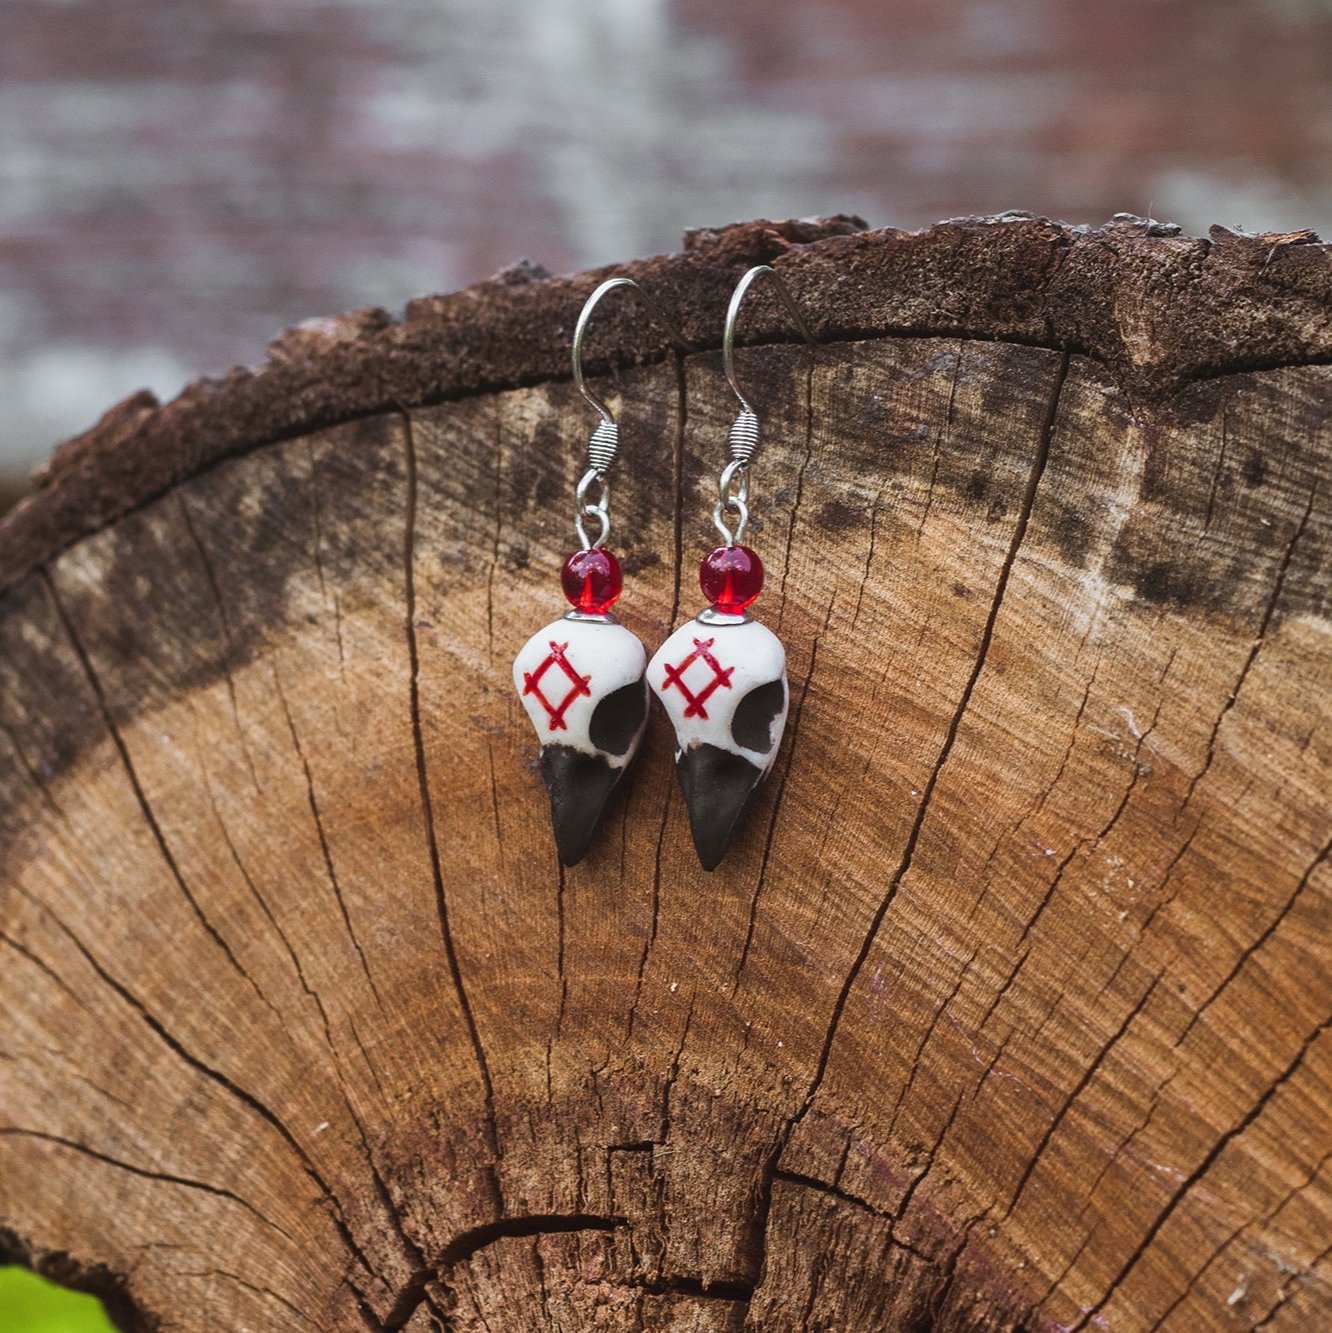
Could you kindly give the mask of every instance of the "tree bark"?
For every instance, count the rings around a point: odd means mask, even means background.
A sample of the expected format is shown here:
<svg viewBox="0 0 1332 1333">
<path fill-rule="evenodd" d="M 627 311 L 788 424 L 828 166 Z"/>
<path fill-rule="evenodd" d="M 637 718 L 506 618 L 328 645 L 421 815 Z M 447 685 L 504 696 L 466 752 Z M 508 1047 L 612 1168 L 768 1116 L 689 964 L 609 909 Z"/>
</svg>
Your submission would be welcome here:
<svg viewBox="0 0 1332 1333">
<path fill-rule="evenodd" d="M 415 303 L 401 324 L 367 311 L 285 334 L 262 369 L 195 386 L 169 406 L 137 396 L 57 454 L 41 488 L 0 529 L 0 1251 L 110 1296 L 125 1326 L 168 1329 L 1308 1329 L 1332 1321 L 1332 609 L 1332 256 L 1307 235 L 1189 239 L 1136 219 L 1083 231 L 1016 216 L 963 220 L 914 234 L 859 231 L 851 219 L 695 234 L 682 255 L 626 267 L 678 315 L 695 352 L 675 356 L 633 303 L 609 305 L 592 336 L 627 437 L 615 490 L 625 623 L 653 647 L 700 602 L 694 583 L 731 406 L 715 353 L 730 285 L 750 263 L 775 261 L 819 335 L 808 351 L 760 287 L 746 306 L 740 372 L 766 423 L 756 482 L 767 621 L 787 643 L 793 704 L 782 755 L 730 857 L 711 876 L 698 869 L 673 774 L 669 725 L 655 714 L 629 789 L 581 866 L 558 869 L 530 729 L 508 679 L 513 652 L 562 605 L 556 581 L 589 414 L 565 377 L 571 323 L 599 273 L 559 281 L 522 268 L 467 293 Z"/>
</svg>

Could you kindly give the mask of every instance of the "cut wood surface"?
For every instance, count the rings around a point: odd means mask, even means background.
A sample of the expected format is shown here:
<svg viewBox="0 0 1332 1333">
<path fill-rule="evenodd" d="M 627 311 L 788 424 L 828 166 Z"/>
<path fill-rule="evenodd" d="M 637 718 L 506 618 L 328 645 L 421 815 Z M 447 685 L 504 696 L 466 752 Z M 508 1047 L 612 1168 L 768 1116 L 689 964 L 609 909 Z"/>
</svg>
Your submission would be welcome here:
<svg viewBox="0 0 1332 1333">
<path fill-rule="evenodd" d="M 1190 239 L 1133 219 L 1082 231 L 1020 217 L 962 220 L 911 234 L 831 223 L 755 224 L 694 236 L 684 255 L 624 267 L 677 313 L 695 352 L 674 355 L 630 301 L 604 311 L 593 350 L 626 435 L 615 492 L 625 623 L 653 647 L 699 603 L 694 576 L 732 407 L 715 352 L 729 288 L 750 263 L 773 261 L 807 312 L 820 343 L 806 350 L 759 287 L 747 305 L 740 372 L 766 423 L 755 486 L 768 584 L 760 608 L 788 646 L 793 702 L 782 757 L 721 869 L 700 871 L 673 776 L 669 724 L 656 712 L 628 790 L 581 866 L 557 867 L 532 732 L 508 678 L 515 649 L 555 612 L 588 411 L 566 378 L 568 336 L 598 273 L 556 280 L 522 268 L 462 294 L 306 326 L 275 343 L 271 362 L 160 405 L 141 395 L 57 453 L 42 487 L 0 527 L 0 1255 L 107 1293 L 126 1327 L 172 1329 L 1191 1330 L 1332 1327 L 1332 254 L 1307 235 Z"/>
</svg>

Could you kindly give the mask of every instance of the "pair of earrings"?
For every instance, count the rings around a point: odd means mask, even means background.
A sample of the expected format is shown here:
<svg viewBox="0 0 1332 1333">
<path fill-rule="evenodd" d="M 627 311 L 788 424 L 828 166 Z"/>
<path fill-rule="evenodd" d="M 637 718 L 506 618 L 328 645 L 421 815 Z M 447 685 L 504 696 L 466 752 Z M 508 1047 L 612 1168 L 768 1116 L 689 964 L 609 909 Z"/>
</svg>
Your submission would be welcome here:
<svg viewBox="0 0 1332 1333">
<path fill-rule="evenodd" d="M 741 409 L 730 429 L 726 462 L 720 473 L 713 521 L 724 541 L 703 558 L 698 576 L 709 605 L 671 635 L 648 662 L 645 646 L 610 613 L 623 588 L 619 562 L 605 544 L 611 529 L 607 475 L 618 451 L 619 428 L 605 404 L 584 384 L 581 349 L 591 311 L 609 291 L 632 288 L 683 349 L 687 347 L 657 305 L 633 279 L 615 278 L 602 283 L 587 301 L 576 324 L 572 348 L 574 384 L 601 417 L 587 445 L 588 468 L 576 487 L 574 524 L 581 546 L 564 563 L 560 581 L 573 609 L 532 636 L 514 659 L 513 681 L 541 742 L 540 769 L 548 790 L 556 845 L 562 864 L 574 865 L 584 857 L 607 804 L 638 750 L 646 724 L 649 687 L 664 706 L 677 736 L 676 767 L 700 861 L 707 871 L 719 864 L 778 751 L 790 702 L 783 646 L 775 634 L 753 619 L 748 609 L 762 590 L 764 571 L 759 555 L 743 543 L 749 521 L 749 468 L 759 437 L 759 418 L 737 384 L 733 361 L 734 328 L 745 293 L 758 277 L 769 278 L 806 341 L 814 341 L 790 293 L 771 266 L 750 268 L 735 288 L 726 317 L 722 344 L 724 373 Z"/>
</svg>

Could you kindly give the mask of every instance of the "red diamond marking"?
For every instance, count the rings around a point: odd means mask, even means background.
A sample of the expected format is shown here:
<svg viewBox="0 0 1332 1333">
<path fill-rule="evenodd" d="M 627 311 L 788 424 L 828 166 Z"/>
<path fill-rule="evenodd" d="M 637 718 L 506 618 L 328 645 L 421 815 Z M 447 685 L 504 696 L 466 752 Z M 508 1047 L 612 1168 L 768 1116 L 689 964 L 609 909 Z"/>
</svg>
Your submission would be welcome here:
<svg viewBox="0 0 1332 1333">
<path fill-rule="evenodd" d="M 720 687 L 733 688 L 731 682 L 734 666 L 722 668 L 716 657 L 709 651 L 716 639 L 701 640 L 693 639 L 694 650 L 676 666 L 666 665 L 662 691 L 674 684 L 686 699 L 685 717 L 697 716 L 705 721 L 708 717 L 704 705 L 713 692 Z M 714 671 L 713 677 L 702 690 L 696 693 L 690 690 L 683 678 L 683 673 L 697 660 L 701 660 Z"/>
<path fill-rule="evenodd" d="M 533 693 L 549 715 L 549 731 L 567 730 L 564 714 L 578 697 L 590 695 L 590 676 L 581 676 L 564 655 L 569 643 L 561 644 L 551 640 L 549 653 L 534 672 L 524 672 L 524 696 Z M 541 677 L 553 666 L 559 666 L 570 682 L 570 687 L 563 699 L 555 703 L 548 699 L 540 688 Z"/>
</svg>

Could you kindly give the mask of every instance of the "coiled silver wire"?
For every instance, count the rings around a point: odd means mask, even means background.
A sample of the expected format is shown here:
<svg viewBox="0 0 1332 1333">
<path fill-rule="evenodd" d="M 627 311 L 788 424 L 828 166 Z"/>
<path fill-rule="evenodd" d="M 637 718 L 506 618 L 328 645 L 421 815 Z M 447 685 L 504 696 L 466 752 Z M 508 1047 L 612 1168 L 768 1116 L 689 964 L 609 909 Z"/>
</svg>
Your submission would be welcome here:
<svg viewBox="0 0 1332 1333">
<path fill-rule="evenodd" d="M 618 424 L 613 421 L 604 419 L 599 422 L 589 440 L 587 447 L 588 466 L 599 475 L 604 476 L 609 470 L 616 456 L 620 437 Z"/>
<path fill-rule="evenodd" d="M 728 447 L 731 460 L 744 465 L 748 464 L 759 443 L 759 419 L 752 409 L 744 408 L 731 425 L 728 440 Z"/>
</svg>

